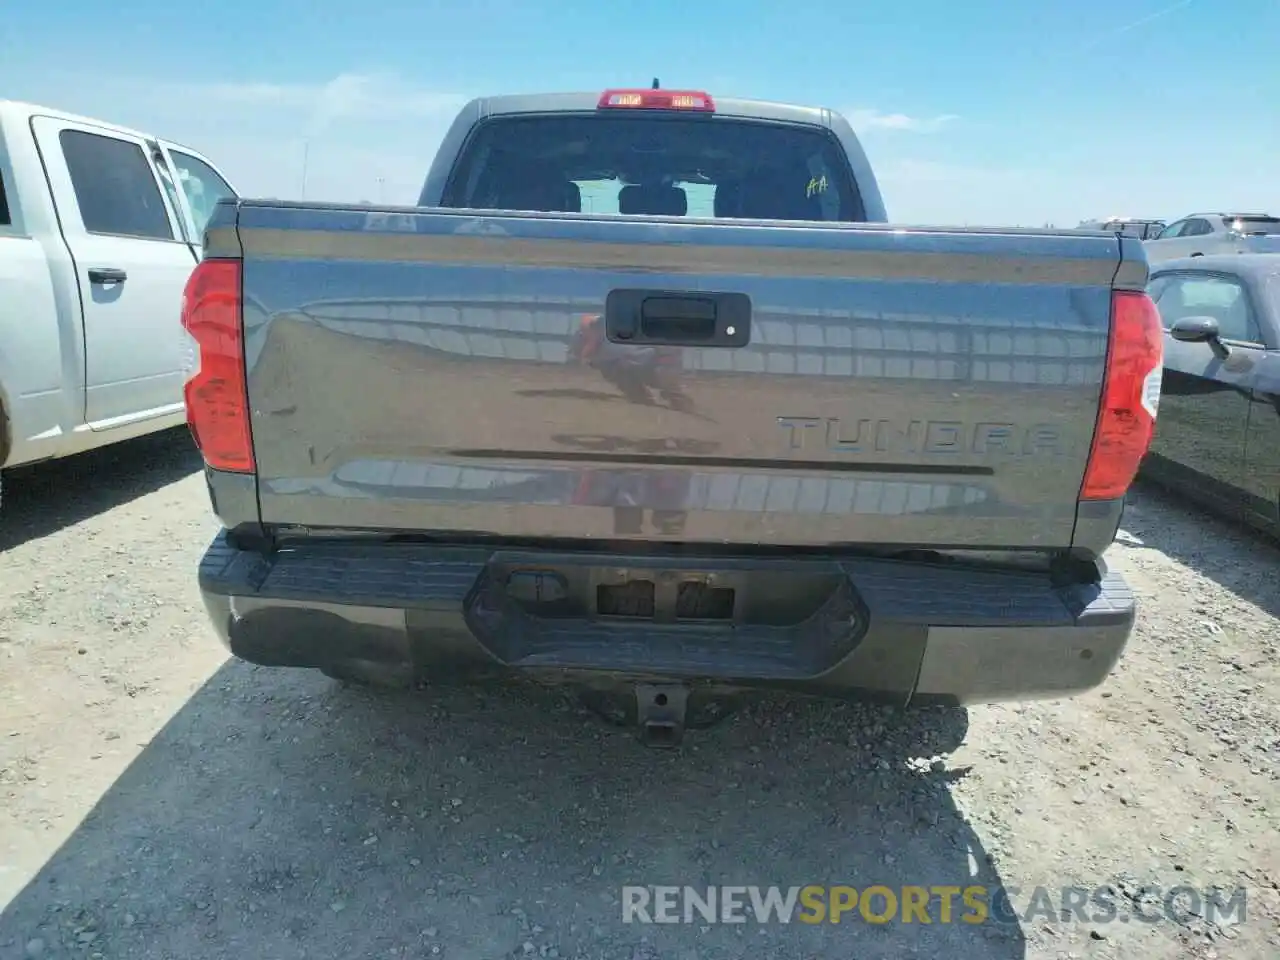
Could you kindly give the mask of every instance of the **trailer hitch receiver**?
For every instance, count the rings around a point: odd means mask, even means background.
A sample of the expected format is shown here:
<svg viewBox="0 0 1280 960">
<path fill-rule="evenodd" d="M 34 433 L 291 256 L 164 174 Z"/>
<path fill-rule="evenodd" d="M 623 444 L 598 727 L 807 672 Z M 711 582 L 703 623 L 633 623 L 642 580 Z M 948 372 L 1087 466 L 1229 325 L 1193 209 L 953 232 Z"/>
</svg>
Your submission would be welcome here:
<svg viewBox="0 0 1280 960">
<path fill-rule="evenodd" d="M 636 713 L 640 738 L 646 746 L 668 748 L 679 747 L 684 735 L 688 695 L 688 687 L 676 684 L 637 684 L 635 690 L 637 708 Z"/>
</svg>

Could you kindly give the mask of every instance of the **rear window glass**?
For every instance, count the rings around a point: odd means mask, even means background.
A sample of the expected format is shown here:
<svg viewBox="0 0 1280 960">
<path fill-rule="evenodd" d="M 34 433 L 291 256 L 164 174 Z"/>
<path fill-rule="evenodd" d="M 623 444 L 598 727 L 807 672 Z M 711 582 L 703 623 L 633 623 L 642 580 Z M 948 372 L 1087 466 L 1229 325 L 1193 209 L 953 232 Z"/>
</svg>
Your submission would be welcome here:
<svg viewBox="0 0 1280 960">
<path fill-rule="evenodd" d="M 1280 235 L 1280 218 L 1237 218 L 1229 222 L 1229 226 L 1238 232 L 1248 235 Z"/>
<path fill-rule="evenodd" d="M 444 195 L 444 206 L 528 211 L 832 221 L 862 221 L 865 216 L 839 141 L 821 128 L 714 117 L 681 118 L 668 115 L 579 115 L 508 117 L 487 120 L 466 143 Z"/>
</svg>

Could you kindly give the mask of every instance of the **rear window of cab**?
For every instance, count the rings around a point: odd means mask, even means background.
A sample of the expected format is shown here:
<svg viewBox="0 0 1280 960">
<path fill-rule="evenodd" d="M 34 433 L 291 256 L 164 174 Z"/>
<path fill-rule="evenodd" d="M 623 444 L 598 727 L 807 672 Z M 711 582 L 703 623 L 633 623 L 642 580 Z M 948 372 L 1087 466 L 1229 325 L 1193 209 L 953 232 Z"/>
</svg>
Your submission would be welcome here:
<svg viewBox="0 0 1280 960">
<path fill-rule="evenodd" d="M 457 208 L 813 221 L 860 221 L 866 218 L 846 158 L 835 135 L 821 127 L 733 118 L 646 113 L 626 115 L 599 113 L 493 117 L 481 123 L 465 143 L 445 191 L 443 206 Z"/>
</svg>

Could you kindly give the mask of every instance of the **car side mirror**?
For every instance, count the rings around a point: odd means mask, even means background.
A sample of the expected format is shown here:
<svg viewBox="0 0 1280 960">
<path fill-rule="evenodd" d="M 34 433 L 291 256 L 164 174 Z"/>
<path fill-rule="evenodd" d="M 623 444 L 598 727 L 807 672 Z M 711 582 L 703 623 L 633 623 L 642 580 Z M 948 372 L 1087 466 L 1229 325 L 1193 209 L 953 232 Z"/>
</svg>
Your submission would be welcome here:
<svg viewBox="0 0 1280 960">
<path fill-rule="evenodd" d="M 1219 338 L 1219 327 L 1216 319 L 1208 316 L 1191 316 L 1178 319 L 1170 329 L 1171 336 L 1176 340 L 1189 343 L 1208 342 Z"/>
<path fill-rule="evenodd" d="M 1218 322 L 1215 318 L 1207 316 L 1191 316 L 1178 319 L 1170 329 L 1170 334 L 1174 340 L 1189 343 L 1208 343 L 1216 356 L 1220 359 L 1226 359 L 1230 352 L 1225 344 L 1221 342 Z"/>
</svg>

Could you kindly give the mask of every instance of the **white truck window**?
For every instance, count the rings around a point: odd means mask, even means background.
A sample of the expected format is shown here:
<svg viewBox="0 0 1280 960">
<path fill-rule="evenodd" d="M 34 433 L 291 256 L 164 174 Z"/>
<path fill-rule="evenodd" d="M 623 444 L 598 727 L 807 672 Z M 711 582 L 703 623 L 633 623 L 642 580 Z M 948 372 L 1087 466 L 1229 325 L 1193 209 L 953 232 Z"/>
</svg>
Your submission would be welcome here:
<svg viewBox="0 0 1280 960">
<path fill-rule="evenodd" d="M 137 238 L 175 240 L 170 218 L 147 156 L 139 145 L 109 137 L 73 130 L 62 130 L 59 138 L 85 228 L 89 233 Z"/>
<path fill-rule="evenodd" d="M 178 180 L 190 207 L 197 240 L 202 236 L 215 206 L 219 200 L 236 196 L 234 190 L 204 161 L 178 150 L 170 149 L 170 155 L 177 170 Z"/>
</svg>

